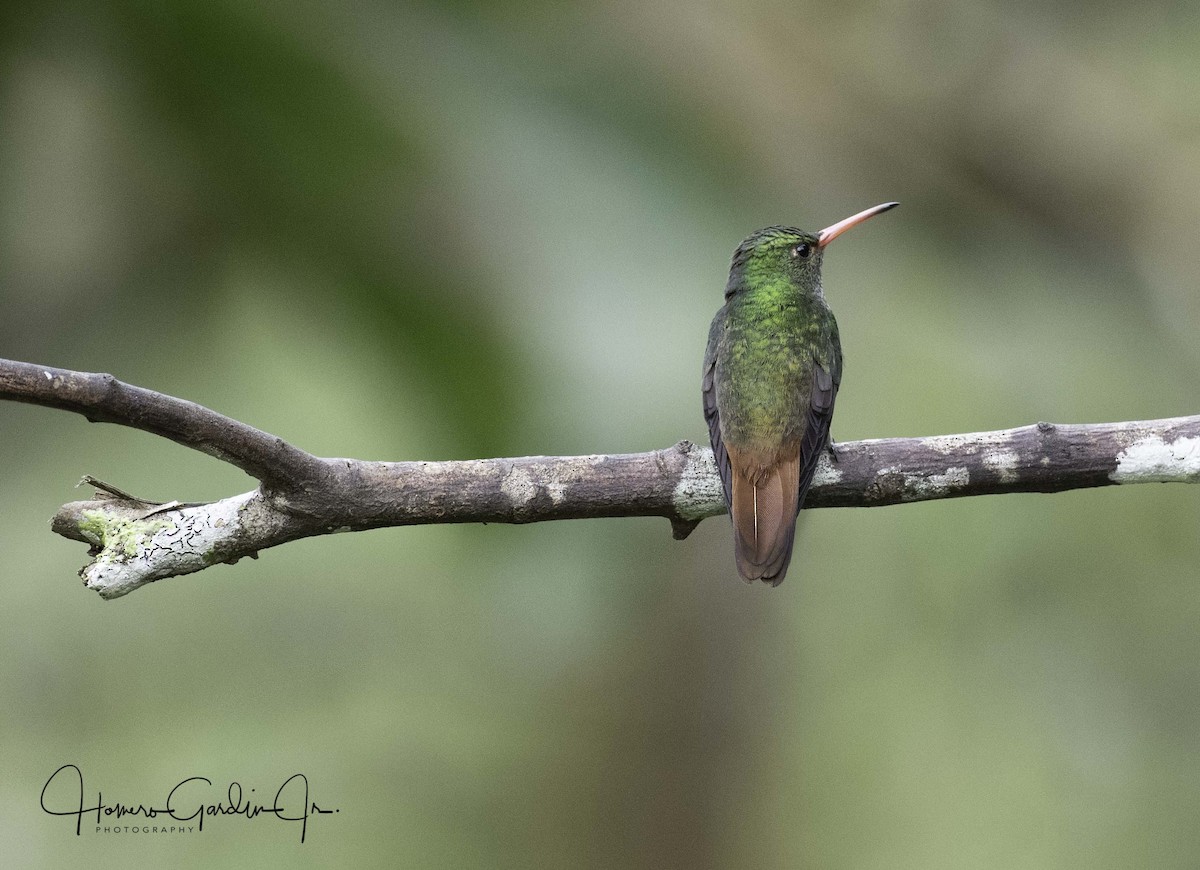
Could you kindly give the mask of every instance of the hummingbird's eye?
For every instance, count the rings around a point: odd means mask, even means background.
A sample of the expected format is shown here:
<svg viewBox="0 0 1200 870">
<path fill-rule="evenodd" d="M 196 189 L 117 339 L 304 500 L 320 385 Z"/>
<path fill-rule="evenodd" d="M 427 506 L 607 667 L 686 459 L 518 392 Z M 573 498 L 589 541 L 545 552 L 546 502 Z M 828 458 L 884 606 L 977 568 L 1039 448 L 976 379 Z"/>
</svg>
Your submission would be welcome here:
<svg viewBox="0 0 1200 870">
<path fill-rule="evenodd" d="M 797 258 L 806 259 L 812 254 L 812 247 L 807 243 L 801 243 L 792 249 L 791 253 L 793 258 Z"/>
</svg>

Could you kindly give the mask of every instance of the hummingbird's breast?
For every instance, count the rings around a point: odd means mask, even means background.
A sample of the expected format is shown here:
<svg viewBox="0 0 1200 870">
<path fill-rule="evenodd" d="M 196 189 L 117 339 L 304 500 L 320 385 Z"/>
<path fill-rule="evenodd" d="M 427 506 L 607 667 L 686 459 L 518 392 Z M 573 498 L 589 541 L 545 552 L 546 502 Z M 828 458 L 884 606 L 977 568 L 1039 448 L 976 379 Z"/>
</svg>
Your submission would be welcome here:
<svg viewBox="0 0 1200 870">
<path fill-rule="evenodd" d="M 830 334 L 837 330 L 832 314 L 819 296 L 794 293 L 751 294 L 731 299 L 717 347 L 717 398 L 722 436 L 728 445 L 770 454 L 802 437 L 806 423 L 814 375 L 814 359 L 823 359 L 831 349 Z"/>
</svg>

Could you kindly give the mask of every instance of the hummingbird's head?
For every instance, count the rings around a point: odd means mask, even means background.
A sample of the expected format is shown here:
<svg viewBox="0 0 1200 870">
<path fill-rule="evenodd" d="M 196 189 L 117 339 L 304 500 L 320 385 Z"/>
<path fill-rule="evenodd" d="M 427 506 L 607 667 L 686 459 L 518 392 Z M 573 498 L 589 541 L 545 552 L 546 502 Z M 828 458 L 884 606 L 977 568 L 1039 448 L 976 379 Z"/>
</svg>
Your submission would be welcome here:
<svg viewBox="0 0 1200 870">
<path fill-rule="evenodd" d="M 822 252 L 818 236 L 792 227 L 773 226 L 756 231 L 739 245 L 734 254 L 725 296 L 729 298 L 744 289 L 785 278 L 798 288 L 820 294 L 820 271 Z"/>
<path fill-rule="evenodd" d="M 742 242 L 735 251 L 725 294 L 726 300 L 745 289 L 784 278 L 801 291 L 822 295 L 821 276 L 820 272 L 824 247 L 845 231 L 875 215 L 895 207 L 899 203 L 891 202 L 875 206 L 836 223 L 814 234 L 790 227 L 774 226 L 758 230 Z"/>
</svg>

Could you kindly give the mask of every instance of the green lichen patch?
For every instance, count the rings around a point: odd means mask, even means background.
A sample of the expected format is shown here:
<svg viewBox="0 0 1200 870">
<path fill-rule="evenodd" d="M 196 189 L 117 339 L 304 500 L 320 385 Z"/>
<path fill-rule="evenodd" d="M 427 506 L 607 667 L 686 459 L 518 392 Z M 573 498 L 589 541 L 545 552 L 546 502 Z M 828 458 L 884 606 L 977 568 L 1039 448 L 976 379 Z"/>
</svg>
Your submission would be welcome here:
<svg viewBox="0 0 1200 870">
<path fill-rule="evenodd" d="M 83 511 L 79 527 L 81 534 L 111 559 L 129 560 L 136 556 L 140 547 L 148 544 L 152 537 L 161 530 L 175 527 L 171 521 L 158 518 L 139 520 L 113 516 L 98 510 Z"/>
</svg>

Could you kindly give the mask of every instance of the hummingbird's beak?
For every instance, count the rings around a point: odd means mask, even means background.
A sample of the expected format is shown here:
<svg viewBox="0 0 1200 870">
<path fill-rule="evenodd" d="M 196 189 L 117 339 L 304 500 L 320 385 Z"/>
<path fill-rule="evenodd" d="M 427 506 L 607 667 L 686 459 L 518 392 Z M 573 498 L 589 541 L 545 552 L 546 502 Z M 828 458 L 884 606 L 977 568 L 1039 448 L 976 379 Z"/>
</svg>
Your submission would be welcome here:
<svg viewBox="0 0 1200 870">
<path fill-rule="evenodd" d="M 898 206 L 899 202 L 889 202 L 872 207 L 836 223 L 822 230 L 818 234 L 817 248 L 823 248 L 845 231 L 874 216 Z"/>
</svg>

